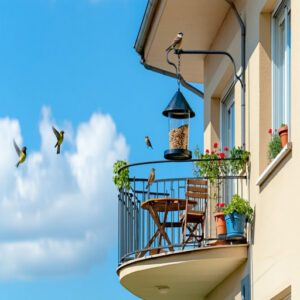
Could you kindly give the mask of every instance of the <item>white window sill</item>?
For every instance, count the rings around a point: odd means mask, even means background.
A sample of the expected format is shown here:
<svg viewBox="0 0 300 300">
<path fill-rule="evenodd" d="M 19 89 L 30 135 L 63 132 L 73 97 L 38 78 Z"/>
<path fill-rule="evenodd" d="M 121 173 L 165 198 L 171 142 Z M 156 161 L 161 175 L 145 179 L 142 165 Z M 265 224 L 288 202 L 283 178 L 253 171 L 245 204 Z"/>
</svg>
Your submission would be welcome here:
<svg viewBox="0 0 300 300">
<path fill-rule="evenodd" d="M 289 154 L 292 149 L 292 143 L 290 142 L 284 146 L 281 151 L 272 161 L 263 172 L 259 177 L 256 182 L 257 187 L 258 186 L 262 185 L 262 184 L 276 168 L 285 157 Z"/>
</svg>

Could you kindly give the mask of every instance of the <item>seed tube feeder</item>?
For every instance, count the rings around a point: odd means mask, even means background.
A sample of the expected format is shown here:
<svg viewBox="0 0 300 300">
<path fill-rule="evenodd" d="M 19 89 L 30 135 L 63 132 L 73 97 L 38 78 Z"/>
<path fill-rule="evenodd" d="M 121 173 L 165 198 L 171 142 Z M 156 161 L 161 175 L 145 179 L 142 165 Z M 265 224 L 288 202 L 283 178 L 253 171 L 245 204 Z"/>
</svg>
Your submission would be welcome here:
<svg viewBox="0 0 300 300">
<path fill-rule="evenodd" d="M 195 114 L 191 108 L 184 96 L 179 89 L 175 94 L 166 108 L 163 112 L 164 116 L 168 117 L 169 122 L 169 149 L 164 151 L 164 155 L 165 159 L 172 160 L 184 160 L 191 159 L 193 153 L 188 149 L 189 143 L 189 134 L 190 118 L 194 118 Z"/>
</svg>

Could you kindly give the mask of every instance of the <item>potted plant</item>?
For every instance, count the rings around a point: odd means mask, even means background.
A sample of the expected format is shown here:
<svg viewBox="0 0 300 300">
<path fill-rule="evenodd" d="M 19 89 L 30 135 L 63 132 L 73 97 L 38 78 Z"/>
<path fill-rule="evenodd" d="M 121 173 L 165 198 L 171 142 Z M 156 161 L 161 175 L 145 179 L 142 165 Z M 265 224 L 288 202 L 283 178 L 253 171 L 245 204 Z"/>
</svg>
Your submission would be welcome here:
<svg viewBox="0 0 300 300">
<path fill-rule="evenodd" d="M 282 148 L 282 146 L 280 138 L 276 130 L 273 132 L 274 131 L 270 128 L 268 131 L 271 137 L 271 139 L 268 145 L 268 155 L 269 161 L 273 160 L 280 152 Z"/>
<path fill-rule="evenodd" d="M 227 233 L 226 229 L 225 214 L 224 215 L 225 203 L 223 202 L 218 202 L 216 205 L 216 210 L 214 214 L 215 221 L 216 227 L 216 234 L 218 238 L 225 238 Z"/>
<path fill-rule="evenodd" d="M 225 217 L 227 232 L 227 238 L 244 238 L 244 230 L 246 222 L 251 222 L 253 215 L 253 210 L 250 205 L 249 202 L 239 196 L 240 195 L 234 194 L 231 201 L 228 206 L 224 208 Z"/>
<path fill-rule="evenodd" d="M 243 147 L 233 147 L 230 152 L 230 158 L 232 159 L 230 162 L 230 170 L 232 175 L 239 175 L 240 173 L 245 171 L 248 160 L 249 162 L 250 153 L 242 148 Z"/>
<path fill-rule="evenodd" d="M 288 142 L 288 128 L 287 124 L 282 123 L 280 128 L 278 128 L 278 132 L 281 142 L 282 149 Z"/>
<path fill-rule="evenodd" d="M 114 175 L 113 180 L 114 184 L 116 185 L 118 189 L 127 189 L 127 191 L 130 187 L 129 174 L 129 169 L 127 168 L 122 169 L 124 170 L 119 171 L 121 168 L 127 166 L 128 164 L 127 162 L 122 160 L 119 160 L 115 162 L 113 166 L 113 171 Z"/>
</svg>

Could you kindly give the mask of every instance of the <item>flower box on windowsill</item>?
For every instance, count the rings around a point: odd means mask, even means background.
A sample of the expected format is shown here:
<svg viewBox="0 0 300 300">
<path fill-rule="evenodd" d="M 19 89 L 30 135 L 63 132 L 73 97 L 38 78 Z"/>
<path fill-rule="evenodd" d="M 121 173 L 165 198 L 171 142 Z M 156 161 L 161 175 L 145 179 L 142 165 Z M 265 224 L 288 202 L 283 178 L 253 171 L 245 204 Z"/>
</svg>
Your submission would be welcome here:
<svg viewBox="0 0 300 300">
<path fill-rule="evenodd" d="M 290 142 L 283 147 L 281 151 L 271 162 L 259 177 L 256 183 L 256 185 L 260 186 L 269 176 L 276 168 L 285 157 L 289 154 L 292 149 L 292 143 Z"/>
</svg>

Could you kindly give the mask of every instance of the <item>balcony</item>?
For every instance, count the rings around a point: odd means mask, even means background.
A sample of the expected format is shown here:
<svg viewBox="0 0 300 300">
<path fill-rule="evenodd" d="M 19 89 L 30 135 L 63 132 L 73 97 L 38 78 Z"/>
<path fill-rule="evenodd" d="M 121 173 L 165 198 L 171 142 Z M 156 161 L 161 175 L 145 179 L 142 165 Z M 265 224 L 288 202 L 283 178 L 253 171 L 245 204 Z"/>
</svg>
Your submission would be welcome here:
<svg viewBox="0 0 300 300">
<path fill-rule="evenodd" d="M 122 285 L 134 294 L 143 299 L 202 299 L 231 273 L 247 260 L 247 253 L 248 247 L 246 230 L 243 238 L 235 239 L 229 239 L 224 236 L 217 236 L 214 217 L 215 206 L 218 201 L 229 203 L 232 194 L 237 193 L 242 196 L 246 194 L 247 176 L 222 176 L 217 179 L 214 185 L 209 184 L 208 189 L 205 224 L 203 233 L 204 237 L 200 242 L 193 240 L 183 243 L 182 216 L 185 210 L 185 198 L 187 187 L 187 181 L 196 179 L 200 181 L 207 180 L 207 177 L 188 177 L 156 179 L 150 188 L 146 188 L 148 179 L 144 178 L 130 178 L 131 188 L 127 190 L 121 189 L 119 193 L 119 231 L 118 235 L 119 241 L 119 266 L 117 270 Z M 165 199 L 170 206 L 169 198 L 172 203 L 171 209 L 167 213 L 163 206 L 157 210 L 157 216 L 156 221 L 146 203 L 155 203 L 156 199 Z M 160 235 L 157 224 L 163 225 L 166 236 Z"/>
</svg>

